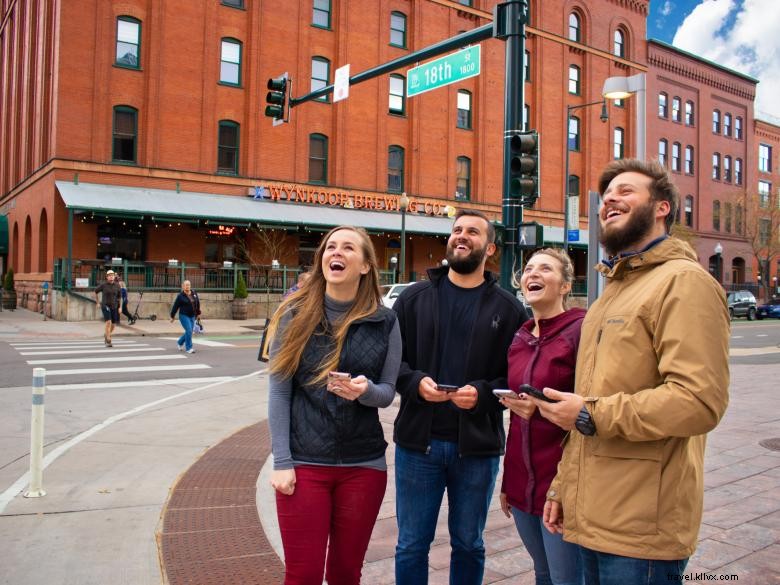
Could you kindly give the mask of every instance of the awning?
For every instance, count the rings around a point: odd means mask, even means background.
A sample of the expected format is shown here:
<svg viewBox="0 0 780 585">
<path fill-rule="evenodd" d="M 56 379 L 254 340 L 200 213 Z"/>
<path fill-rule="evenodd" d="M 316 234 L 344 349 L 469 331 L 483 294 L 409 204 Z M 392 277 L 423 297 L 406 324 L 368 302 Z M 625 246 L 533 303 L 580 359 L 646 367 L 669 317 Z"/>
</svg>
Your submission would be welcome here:
<svg viewBox="0 0 780 585">
<path fill-rule="evenodd" d="M 400 213 L 349 209 L 335 206 L 294 204 L 247 197 L 118 186 L 98 184 L 57 181 L 56 186 L 67 208 L 76 211 L 91 211 L 99 214 L 166 219 L 194 219 L 245 225 L 249 222 L 277 226 L 300 226 L 326 228 L 342 225 L 361 226 L 371 231 L 400 232 L 401 221 Z M 410 233 L 441 235 L 449 235 L 453 219 L 407 212 L 405 230 Z"/>
<path fill-rule="evenodd" d="M 7 254 L 9 246 L 9 239 L 8 218 L 4 215 L 0 215 L 0 254 Z"/>
</svg>

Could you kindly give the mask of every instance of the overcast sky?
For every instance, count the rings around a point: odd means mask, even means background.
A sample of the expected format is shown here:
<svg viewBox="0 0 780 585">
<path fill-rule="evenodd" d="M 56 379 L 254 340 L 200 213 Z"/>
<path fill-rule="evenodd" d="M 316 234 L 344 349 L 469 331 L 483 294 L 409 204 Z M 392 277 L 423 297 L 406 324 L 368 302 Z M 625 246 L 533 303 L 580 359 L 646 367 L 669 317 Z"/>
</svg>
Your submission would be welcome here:
<svg viewBox="0 0 780 585">
<path fill-rule="evenodd" d="M 647 36 L 667 42 L 677 47 L 734 70 L 758 79 L 755 107 L 755 116 L 780 125 L 780 0 L 650 0 L 650 11 L 647 22 Z"/>
</svg>

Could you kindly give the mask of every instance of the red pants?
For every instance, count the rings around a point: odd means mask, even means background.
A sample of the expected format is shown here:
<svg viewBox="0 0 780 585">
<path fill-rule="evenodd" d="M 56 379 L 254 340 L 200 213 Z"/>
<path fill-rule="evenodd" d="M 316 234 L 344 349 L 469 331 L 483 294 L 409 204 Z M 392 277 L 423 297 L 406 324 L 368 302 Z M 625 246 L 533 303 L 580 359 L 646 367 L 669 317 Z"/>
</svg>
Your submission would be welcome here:
<svg viewBox="0 0 780 585">
<path fill-rule="evenodd" d="M 328 585 L 359 585 L 364 558 L 386 488 L 387 472 L 368 468 L 352 467 L 299 466 L 295 468 L 296 476 L 295 492 L 290 497 L 276 492 L 277 512 L 284 549 L 286 571 L 284 585 L 322 585 L 324 568 Z"/>
</svg>

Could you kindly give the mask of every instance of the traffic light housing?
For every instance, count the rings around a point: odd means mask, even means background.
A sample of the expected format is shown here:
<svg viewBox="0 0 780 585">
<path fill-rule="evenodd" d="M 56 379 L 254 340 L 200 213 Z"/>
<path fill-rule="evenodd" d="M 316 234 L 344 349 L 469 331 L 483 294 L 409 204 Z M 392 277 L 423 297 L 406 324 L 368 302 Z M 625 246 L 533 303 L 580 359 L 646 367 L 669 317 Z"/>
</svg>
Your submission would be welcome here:
<svg viewBox="0 0 780 585">
<path fill-rule="evenodd" d="M 544 240 L 543 237 L 543 225 L 537 222 L 520 222 L 517 227 L 517 240 L 516 245 L 519 250 L 526 250 L 539 248 L 543 247 Z"/>
<path fill-rule="evenodd" d="M 519 199 L 522 206 L 531 207 L 539 196 L 539 136 L 537 131 L 533 131 L 519 132 L 515 133 L 510 139 L 509 196 L 514 199 Z"/>
<path fill-rule="evenodd" d="M 280 123 L 286 121 L 286 112 L 288 105 L 288 90 L 290 82 L 287 72 L 279 77 L 269 79 L 267 83 L 268 92 L 266 98 L 265 116 L 273 118 L 275 123 Z"/>
</svg>

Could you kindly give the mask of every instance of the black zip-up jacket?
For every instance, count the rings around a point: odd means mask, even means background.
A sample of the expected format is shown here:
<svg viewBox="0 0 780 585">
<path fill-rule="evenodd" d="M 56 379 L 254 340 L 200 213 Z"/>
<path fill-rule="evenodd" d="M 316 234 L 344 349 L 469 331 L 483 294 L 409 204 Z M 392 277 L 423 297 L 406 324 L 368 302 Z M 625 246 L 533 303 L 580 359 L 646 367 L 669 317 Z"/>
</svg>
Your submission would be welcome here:
<svg viewBox="0 0 780 585">
<path fill-rule="evenodd" d="M 192 302 L 190 299 L 183 291 L 178 293 L 170 312 L 171 319 L 175 317 L 177 311 L 186 316 L 195 318 L 201 314 L 199 296 L 193 289 L 191 292 L 192 298 Z"/>
<path fill-rule="evenodd" d="M 459 410 L 459 452 L 461 456 L 477 456 L 500 455 L 504 453 L 505 437 L 502 414 L 503 408 L 492 393 L 493 388 L 507 388 L 507 352 L 515 333 L 528 317 L 523 305 L 510 293 L 502 289 L 490 272 L 484 272 L 487 285 L 481 297 L 471 335 L 462 341 L 467 344 L 465 379 L 479 391 L 477 405 L 469 411 Z M 401 396 L 401 402 L 394 429 L 394 441 L 402 447 L 423 452 L 429 451 L 434 404 L 424 400 L 418 393 L 420 380 L 438 370 L 438 328 L 439 313 L 438 288 L 441 280 L 448 272 L 447 266 L 428 270 L 429 281 L 419 282 L 405 289 L 396 300 L 393 308 L 397 312 L 403 344 L 403 355 L 396 390 Z"/>
</svg>

